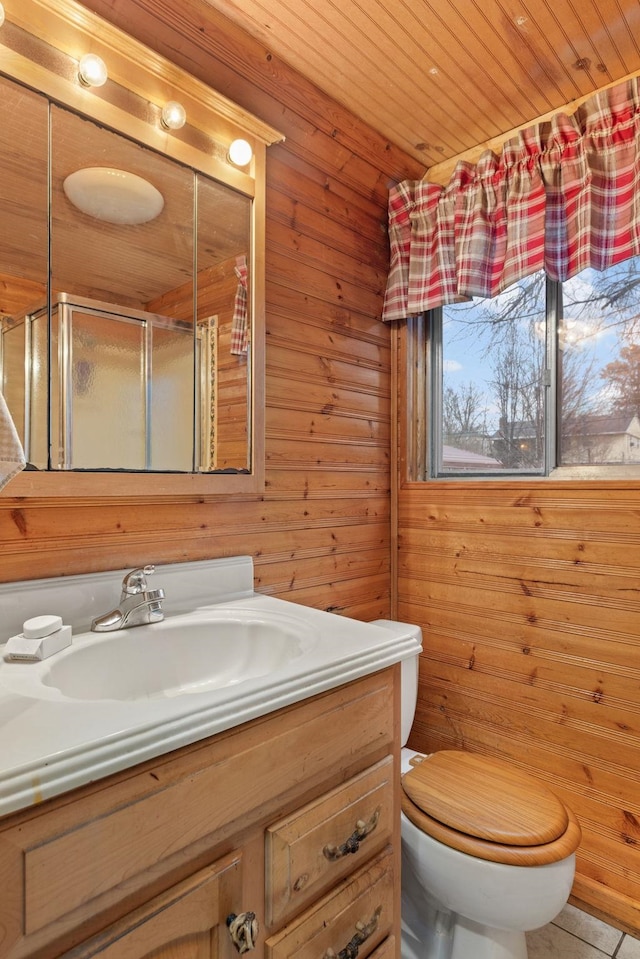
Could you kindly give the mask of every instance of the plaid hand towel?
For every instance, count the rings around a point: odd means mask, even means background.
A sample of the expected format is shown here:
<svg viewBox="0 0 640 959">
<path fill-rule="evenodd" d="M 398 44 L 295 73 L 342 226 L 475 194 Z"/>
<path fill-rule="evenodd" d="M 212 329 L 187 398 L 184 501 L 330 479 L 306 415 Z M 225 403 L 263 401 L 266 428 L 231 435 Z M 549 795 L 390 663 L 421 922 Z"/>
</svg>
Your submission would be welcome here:
<svg viewBox="0 0 640 959">
<path fill-rule="evenodd" d="M 230 353 L 238 355 L 246 353 L 248 349 L 249 338 L 248 317 L 248 268 L 246 256 L 242 255 L 236 258 L 236 264 L 234 271 L 238 280 L 238 284 L 235 299 L 232 325 Z"/>
</svg>

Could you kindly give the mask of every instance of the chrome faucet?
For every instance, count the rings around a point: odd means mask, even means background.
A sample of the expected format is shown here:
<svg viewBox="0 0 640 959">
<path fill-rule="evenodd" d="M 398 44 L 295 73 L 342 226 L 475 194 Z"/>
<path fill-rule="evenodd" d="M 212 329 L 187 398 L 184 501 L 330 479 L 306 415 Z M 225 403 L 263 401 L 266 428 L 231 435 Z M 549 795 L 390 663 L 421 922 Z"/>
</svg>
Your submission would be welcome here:
<svg viewBox="0 0 640 959">
<path fill-rule="evenodd" d="M 131 571 L 123 578 L 121 599 L 118 608 L 94 619 L 91 625 L 91 631 L 103 632 L 127 628 L 140 625 L 159 622 L 164 618 L 162 603 L 165 594 L 163 589 L 148 589 L 146 577 L 154 573 L 155 568 L 152 564 Z"/>
</svg>

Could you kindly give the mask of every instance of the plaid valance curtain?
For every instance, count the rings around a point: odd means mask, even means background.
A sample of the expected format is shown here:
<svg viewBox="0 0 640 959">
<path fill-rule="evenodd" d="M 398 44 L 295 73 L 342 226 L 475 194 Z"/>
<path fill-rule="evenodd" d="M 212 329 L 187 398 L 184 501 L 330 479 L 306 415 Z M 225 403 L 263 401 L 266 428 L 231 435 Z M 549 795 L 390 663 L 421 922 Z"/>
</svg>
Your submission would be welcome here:
<svg viewBox="0 0 640 959">
<path fill-rule="evenodd" d="M 591 97 L 572 115 L 558 114 L 549 121 L 523 130 L 505 144 L 500 158 L 487 150 L 476 165 L 460 161 L 447 187 L 420 181 L 404 181 L 391 190 L 389 204 L 391 263 L 382 319 L 399 319 L 473 296 L 493 297 L 517 280 L 543 269 L 554 280 L 564 281 L 588 266 L 601 270 L 640 253 L 640 80 L 636 78 Z"/>
</svg>

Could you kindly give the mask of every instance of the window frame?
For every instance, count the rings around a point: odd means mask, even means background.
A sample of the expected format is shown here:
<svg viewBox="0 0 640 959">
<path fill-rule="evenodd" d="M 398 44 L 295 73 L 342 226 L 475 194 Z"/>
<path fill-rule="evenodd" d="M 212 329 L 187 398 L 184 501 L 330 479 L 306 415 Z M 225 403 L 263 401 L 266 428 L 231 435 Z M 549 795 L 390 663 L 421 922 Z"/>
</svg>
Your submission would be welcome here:
<svg viewBox="0 0 640 959">
<path fill-rule="evenodd" d="M 552 480 L 640 480 L 640 464 L 558 465 L 560 436 L 561 400 L 559 333 L 562 316 L 562 282 L 545 279 L 545 316 L 546 324 L 545 347 L 544 417 L 545 431 L 544 469 L 538 471 L 526 470 L 443 472 L 438 470 L 442 439 L 442 307 L 408 318 L 404 330 L 406 341 L 405 353 L 406 389 L 406 481 L 419 483 L 502 482 L 524 482 Z M 440 389 L 435 397 L 434 382 L 440 383 Z M 437 430 L 432 427 L 437 416 Z"/>
</svg>

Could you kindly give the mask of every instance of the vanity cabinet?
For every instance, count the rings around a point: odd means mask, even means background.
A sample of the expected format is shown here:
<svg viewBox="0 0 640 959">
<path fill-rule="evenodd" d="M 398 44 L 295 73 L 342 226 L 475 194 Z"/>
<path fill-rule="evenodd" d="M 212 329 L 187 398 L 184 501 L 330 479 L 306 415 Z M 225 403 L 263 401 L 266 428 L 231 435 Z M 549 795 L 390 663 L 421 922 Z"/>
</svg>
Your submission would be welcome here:
<svg viewBox="0 0 640 959">
<path fill-rule="evenodd" d="M 9 816 L 0 821 L 0 959 L 87 959 L 96 955 L 106 959 L 231 959 L 239 954 L 230 937 L 226 917 L 254 912 L 260 929 L 249 959 L 327 959 L 356 943 L 359 959 L 390 959 L 399 953 L 399 783 L 397 745 L 399 666 L 373 674 Z"/>
</svg>

